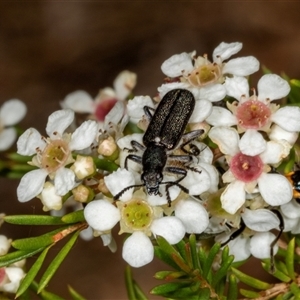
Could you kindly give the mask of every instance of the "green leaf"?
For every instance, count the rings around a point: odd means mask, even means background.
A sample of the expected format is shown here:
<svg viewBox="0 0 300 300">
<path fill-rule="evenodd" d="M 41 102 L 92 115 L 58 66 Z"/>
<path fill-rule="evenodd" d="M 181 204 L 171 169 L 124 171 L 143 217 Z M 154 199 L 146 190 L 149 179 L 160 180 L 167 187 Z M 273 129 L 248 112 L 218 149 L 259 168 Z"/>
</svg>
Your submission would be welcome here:
<svg viewBox="0 0 300 300">
<path fill-rule="evenodd" d="M 80 231 L 77 231 L 64 246 L 50 264 L 45 272 L 42 277 L 40 281 L 38 289 L 38 293 L 40 293 L 45 287 L 49 282 L 56 271 L 67 255 L 73 246 L 77 239 L 79 235 Z"/>
<path fill-rule="evenodd" d="M 186 276 L 186 273 L 181 271 L 158 271 L 154 276 L 154 278 L 162 280 L 168 280 L 168 281 L 180 278 Z"/>
<path fill-rule="evenodd" d="M 238 295 L 238 289 L 237 280 L 235 276 L 236 275 L 231 274 L 229 277 L 229 282 L 227 295 L 227 299 L 233 300 L 237 299 Z"/>
<path fill-rule="evenodd" d="M 260 298 L 260 296 L 258 292 L 247 290 L 243 289 L 240 289 L 240 291 L 241 295 L 245 296 L 247 298 L 251 299 Z"/>
<path fill-rule="evenodd" d="M 84 215 L 84 211 L 83 209 L 81 210 L 75 211 L 68 214 L 62 217 L 61 220 L 65 223 L 71 224 L 72 223 L 84 222 L 85 220 Z"/>
<path fill-rule="evenodd" d="M 70 294 L 74 300 L 84 300 L 86 299 L 82 296 L 69 285 L 68 284 L 68 289 Z"/>
<path fill-rule="evenodd" d="M 294 266 L 294 260 L 295 242 L 295 238 L 292 238 L 288 244 L 287 250 L 287 254 L 285 260 L 288 273 L 289 277 L 293 279 L 293 280 L 295 279 Z"/>
<path fill-rule="evenodd" d="M 223 277 L 226 277 L 228 270 L 230 267 L 234 259 L 234 256 L 229 256 L 231 257 L 226 257 L 228 258 L 224 261 L 222 261 L 221 266 L 214 275 L 212 279 L 212 286 L 215 287 Z M 226 247 L 227 249 L 229 248 L 227 247 Z"/>
<path fill-rule="evenodd" d="M 282 281 L 282 282 L 286 282 L 286 283 L 292 280 L 291 279 L 288 275 L 287 275 L 282 272 L 278 269 L 275 269 L 275 271 L 271 273 L 270 270 L 270 262 L 264 262 L 266 263 L 262 263 L 263 268 L 269 273 L 276 278 Z"/>
<path fill-rule="evenodd" d="M 28 289 L 30 285 L 33 281 L 35 277 L 40 269 L 50 248 L 50 246 L 43 251 L 35 262 L 30 269 L 26 275 L 21 282 L 19 287 L 16 293 L 16 298 L 17 298 L 21 295 Z"/>
<path fill-rule="evenodd" d="M 93 158 L 95 164 L 98 169 L 105 170 L 111 172 L 116 171 L 119 167 L 120 166 L 115 163 L 106 159 L 100 158 Z"/>
<path fill-rule="evenodd" d="M 134 288 L 135 294 L 138 300 L 148 300 L 147 296 L 145 294 L 140 287 L 136 282 L 137 281 L 133 281 L 134 285 Z"/>
<path fill-rule="evenodd" d="M 2 256 L 0 256 L 0 268 L 14 263 L 21 260 L 32 256 L 40 252 L 45 248 L 43 246 L 42 248 L 31 250 L 26 251 L 22 250 L 12 252 Z"/>
<path fill-rule="evenodd" d="M 180 242 L 174 245 L 176 249 L 181 256 L 185 261 L 187 260 L 186 245 L 186 244 L 182 239 Z"/>
<path fill-rule="evenodd" d="M 290 291 L 295 295 L 296 299 L 300 299 L 300 290 L 298 286 L 295 282 L 292 282 L 290 286 Z"/>
<path fill-rule="evenodd" d="M 4 217 L 5 222 L 12 224 L 19 225 L 65 225 L 65 224 L 61 219 L 61 217 L 57 217 L 44 215 L 12 215 L 8 216 Z"/>
<path fill-rule="evenodd" d="M 154 246 L 154 253 L 156 257 L 165 263 L 170 266 L 174 269 L 180 271 L 181 271 L 180 267 L 175 263 L 171 256 L 164 251 L 158 246 Z"/>
<path fill-rule="evenodd" d="M 196 236 L 193 234 L 191 234 L 189 238 L 190 249 L 191 253 L 192 264 L 194 269 L 198 269 L 202 274 L 202 270 L 200 270 L 200 265 L 197 253 L 197 251 Z"/>
<path fill-rule="evenodd" d="M 185 287 L 180 288 L 172 292 L 171 292 L 164 294 L 165 297 L 177 299 L 197 299 L 202 290 L 199 290 L 200 286 L 200 283 L 198 282 L 193 282 L 195 283 L 190 283 L 190 285 Z M 205 290 L 206 290 L 206 288 L 202 289 Z M 202 292 L 205 293 L 205 291 Z"/>
<path fill-rule="evenodd" d="M 187 273 L 189 273 L 191 272 L 191 268 L 189 267 L 181 256 L 176 250 L 176 249 L 167 242 L 163 237 L 159 236 L 156 237 L 157 241 L 160 248 L 171 257 L 174 262 L 180 267 L 180 269 Z"/>
<path fill-rule="evenodd" d="M 135 293 L 133 281 L 132 275 L 131 268 L 128 264 L 125 269 L 125 282 L 128 298 L 129 299 L 133 300 L 137 300 Z"/>
<path fill-rule="evenodd" d="M 155 287 L 150 291 L 151 294 L 156 295 L 165 295 L 170 293 L 171 292 L 175 292 L 184 287 L 190 286 L 190 282 L 172 282 L 170 283 L 163 284 Z"/>
<path fill-rule="evenodd" d="M 210 271 L 214 260 L 221 247 L 219 243 L 215 243 L 211 249 L 210 250 L 208 254 L 207 258 L 204 262 L 203 269 L 203 277 L 206 278 L 207 278 L 209 271 Z"/>
<path fill-rule="evenodd" d="M 27 238 L 15 240 L 12 242 L 12 246 L 17 249 L 20 250 L 32 250 L 40 248 L 49 246 L 51 244 L 56 242 L 53 237 L 55 235 L 63 230 L 68 227 L 62 227 L 60 228 L 40 236 L 36 237 Z"/>
<path fill-rule="evenodd" d="M 265 290 L 271 288 L 272 285 L 262 281 L 254 278 L 250 276 L 245 274 L 242 272 L 232 267 L 231 266 L 231 270 L 238 279 L 242 282 L 250 286 L 251 287 L 261 290 Z"/>
</svg>

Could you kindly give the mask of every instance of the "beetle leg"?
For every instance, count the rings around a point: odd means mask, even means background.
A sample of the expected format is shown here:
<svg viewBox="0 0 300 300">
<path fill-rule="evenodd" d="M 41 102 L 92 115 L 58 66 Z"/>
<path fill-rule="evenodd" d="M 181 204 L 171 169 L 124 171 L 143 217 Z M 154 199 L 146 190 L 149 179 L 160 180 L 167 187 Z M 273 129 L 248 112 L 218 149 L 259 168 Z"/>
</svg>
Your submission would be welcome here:
<svg viewBox="0 0 300 300">
<path fill-rule="evenodd" d="M 131 154 L 127 156 L 124 163 L 125 169 L 129 170 L 128 169 L 128 159 L 129 159 L 139 164 L 142 164 L 142 158 L 143 157 L 139 156 L 136 155 Z"/>
<path fill-rule="evenodd" d="M 123 193 L 132 188 L 139 187 L 141 187 L 145 185 L 143 184 L 140 184 L 136 185 L 132 185 L 125 188 L 118 193 L 113 197 L 114 200 L 118 200 L 122 195 Z"/>
<path fill-rule="evenodd" d="M 144 109 L 143 107 L 145 114 L 149 120 L 151 120 L 153 115 L 152 115 L 150 111 L 156 112 L 155 111 L 155 109 L 151 107 L 147 106 L 144 106 Z"/>
</svg>

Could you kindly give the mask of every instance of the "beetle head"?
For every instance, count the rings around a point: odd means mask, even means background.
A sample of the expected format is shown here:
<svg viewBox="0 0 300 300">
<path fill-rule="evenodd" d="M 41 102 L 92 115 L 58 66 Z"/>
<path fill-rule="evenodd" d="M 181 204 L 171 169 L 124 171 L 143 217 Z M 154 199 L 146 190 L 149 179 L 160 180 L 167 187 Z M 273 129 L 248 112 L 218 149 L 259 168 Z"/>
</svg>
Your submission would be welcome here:
<svg viewBox="0 0 300 300">
<path fill-rule="evenodd" d="M 159 191 L 159 186 L 162 181 L 163 177 L 162 173 L 153 171 L 148 172 L 150 171 L 143 173 L 141 178 L 146 187 L 148 194 L 150 195 L 154 194 L 155 195 L 160 194 Z"/>
</svg>

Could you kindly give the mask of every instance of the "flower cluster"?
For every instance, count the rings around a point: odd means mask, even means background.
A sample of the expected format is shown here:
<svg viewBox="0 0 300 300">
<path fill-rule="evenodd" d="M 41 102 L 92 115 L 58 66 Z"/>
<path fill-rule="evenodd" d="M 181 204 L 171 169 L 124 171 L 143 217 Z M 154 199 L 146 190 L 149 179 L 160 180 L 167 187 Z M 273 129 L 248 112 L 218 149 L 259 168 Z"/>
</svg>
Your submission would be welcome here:
<svg viewBox="0 0 300 300">
<path fill-rule="evenodd" d="M 270 246 L 276 237 L 270 230 L 283 228 L 280 213 L 286 225 L 284 230 L 297 233 L 300 211 L 299 205 L 293 198 L 293 184 L 276 169 L 289 154 L 297 139 L 300 128 L 300 107 L 281 106 L 275 101 L 286 97 L 290 90 L 289 82 L 274 73 L 263 75 L 258 82 L 257 89 L 250 89 L 247 77 L 259 70 L 259 62 L 254 56 L 230 58 L 243 48 L 241 43 L 221 43 L 213 52 L 211 62 L 207 56 L 196 56 L 196 52 L 178 54 L 171 57 L 162 64 L 161 69 L 167 77 L 159 88 L 156 97 L 138 96 L 129 99 L 136 82 L 136 75 L 127 71 L 122 72 L 114 82 L 114 88 L 102 89 L 94 101 L 86 92 L 80 91 L 69 94 L 61 104 L 63 109 L 53 113 L 49 118 L 46 130 L 48 137 L 44 137 L 32 127 L 24 132 L 17 142 L 19 154 L 33 156 L 30 164 L 37 167 L 22 178 L 17 191 L 19 200 L 24 202 L 36 197 L 40 198 L 46 210 L 61 210 L 64 205 L 78 203 L 83 205 L 85 219 L 94 235 L 102 238 L 104 244 L 113 251 L 117 250 L 112 231 L 118 223 L 120 228 L 119 234 L 125 233 L 130 234 L 123 246 L 123 257 L 131 266 L 139 267 L 151 262 L 154 256 L 153 239 L 161 235 L 171 244 L 176 244 L 188 234 L 212 234 L 225 245 L 234 231 L 242 227 L 242 234 L 228 243 L 231 253 L 235 255 L 235 260 L 243 260 L 252 255 L 259 258 L 270 257 Z M 151 142 L 163 150 L 163 154 L 143 155 L 151 146 L 143 144 L 143 137 L 146 130 L 158 104 L 170 90 L 189 90 L 195 100 L 195 106 L 178 144 L 168 149 L 162 142 L 163 137 L 156 133 Z M 92 120 L 85 121 L 75 130 L 74 113 L 89 113 Z M 162 161 L 162 175 L 158 169 L 154 170 L 154 178 L 146 177 L 145 172 Z M 156 183 L 155 192 L 145 187 L 151 179 Z M 201 133 L 190 139 L 193 132 Z M 173 112 L 166 112 L 165 118 Z M 181 118 L 180 111 L 176 117 Z"/>
</svg>

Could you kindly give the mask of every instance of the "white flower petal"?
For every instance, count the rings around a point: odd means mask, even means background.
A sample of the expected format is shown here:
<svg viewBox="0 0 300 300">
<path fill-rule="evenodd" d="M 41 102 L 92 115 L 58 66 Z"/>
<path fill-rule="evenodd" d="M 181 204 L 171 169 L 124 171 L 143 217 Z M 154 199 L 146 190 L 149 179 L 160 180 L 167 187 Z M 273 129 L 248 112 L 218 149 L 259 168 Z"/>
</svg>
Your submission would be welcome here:
<svg viewBox="0 0 300 300">
<path fill-rule="evenodd" d="M 240 100 L 242 95 L 248 97 L 249 95 L 249 85 L 247 79 L 243 77 L 234 76 L 233 78 L 226 77 L 224 85 L 226 89 L 227 95 L 233 97 L 238 100 Z"/>
<path fill-rule="evenodd" d="M 17 189 L 17 193 L 18 199 L 21 202 L 26 202 L 32 199 L 38 195 L 42 191 L 45 180 L 48 174 L 46 170 L 42 169 L 39 169 L 28 172 L 21 178 L 21 180 Z"/>
<path fill-rule="evenodd" d="M 119 209 L 117 208 L 108 201 L 106 200 L 94 200 L 87 204 L 87 205 L 84 210 L 84 216 L 89 225 L 95 230 L 102 231 L 106 231 L 111 229 L 119 222 L 121 217 Z"/>
<path fill-rule="evenodd" d="M 82 150 L 90 146 L 95 139 L 98 132 L 98 125 L 95 121 L 89 120 L 81 124 L 81 126 L 77 128 L 73 134 L 70 142 L 69 145 L 70 150 Z"/>
<path fill-rule="evenodd" d="M 214 49 L 213 54 L 213 61 L 216 61 L 219 56 L 223 62 L 225 60 L 227 59 L 238 52 L 242 49 L 243 44 L 238 42 L 232 43 L 228 43 L 222 42 Z"/>
<path fill-rule="evenodd" d="M 18 267 L 6 267 L 5 270 L 6 275 L 8 276 L 8 280 L 9 282 L 5 284 L 1 287 L 1 290 L 8 293 L 16 293 L 19 287 L 21 281 L 25 275 L 24 270 Z"/>
<path fill-rule="evenodd" d="M 61 167 L 61 168 L 57 170 L 55 175 L 54 182 L 55 187 L 56 191 L 56 194 L 60 196 L 63 196 L 71 190 L 75 185 L 75 175 L 73 171 L 67 168 Z"/>
<path fill-rule="evenodd" d="M 131 236 L 126 239 L 123 246 L 122 255 L 123 259 L 130 265 L 137 268 L 145 265 L 149 263 L 153 260 L 154 256 L 154 249 L 152 244 L 149 238 L 142 232 L 136 231 L 138 232 L 134 232 Z"/>
<path fill-rule="evenodd" d="M 93 231 L 92 227 L 89 226 L 89 227 L 85 229 L 80 231 L 80 238 L 84 240 L 85 241 L 89 241 L 93 239 L 94 238 Z"/>
<path fill-rule="evenodd" d="M 182 240 L 185 234 L 185 228 L 181 220 L 176 217 L 172 216 L 166 216 L 161 218 L 160 218 L 153 221 L 151 225 L 151 230 L 155 237 L 156 235 L 161 236 L 165 238 L 170 244 L 175 244 Z"/>
<path fill-rule="evenodd" d="M 165 94 L 170 91 L 174 89 L 187 89 L 193 93 L 196 98 L 196 95 L 192 89 L 191 89 L 189 84 L 184 82 L 171 82 L 173 83 L 162 84 L 159 88 L 158 86 L 159 97 L 162 99 Z"/>
<path fill-rule="evenodd" d="M 222 107 L 214 106 L 210 115 L 206 118 L 206 122 L 213 126 L 227 126 L 229 127 L 237 124 L 237 119 L 229 110 Z"/>
<path fill-rule="evenodd" d="M 182 75 L 182 73 L 188 73 L 192 71 L 193 69 L 193 65 L 191 57 L 189 53 L 183 52 L 184 53 L 174 55 L 162 63 L 164 64 L 161 65 L 161 69 L 164 74 L 170 77 L 177 77 Z"/>
<path fill-rule="evenodd" d="M 269 232 L 261 232 L 257 233 L 251 238 L 250 243 L 250 251 L 253 256 L 257 258 L 262 259 L 270 258 L 270 244 L 275 240 L 276 236 L 273 234 Z M 278 250 L 278 246 L 277 243 L 274 247 L 274 254 L 276 254 Z"/>
<path fill-rule="evenodd" d="M 180 201 L 176 203 L 175 210 L 175 216 L 180 219 L 183 224 L 184 224 L 185 230 L 188 233 L 192 233 L 199 234 L 203 232 L 208 226 L 209 222 L 209 219 L 208 214 L 205 208 L 199 203 L 193 200 L 180 200 Z"/>
<path fill-rule="evenodd" d="M 209 101 L 214 102 L 222 100 L 226 95 L 226 90 L 223 84 L 211 84 L 211 85 L 205 86 L 198 90 L 199 95 L 198 96 L 200 99 L 204 99 Z"/>
<path fill-rule="evenodd" d="M 271 120 L 285 130 L 291 132 L 299 132 L 300 130 L 300 107 L 294 106 L 285 106 L 276 111 L 271 117 Z"/>
<path fill-rule="evenodd" d="M 246 237 L 240 236 L 237 237 L 237 238 L 233 240 L 228 243 L 229 249 L 229 254 L 234 256 L 234 262 L 246 260 L 251 254 L 249 247 L 250 241 L 250 239 Z"/>
<path fill-rule="evenodd" d="M 126 107 L 125 103 L 122 101 L 117 101 L 113 107 L 106 115 L 104 121 L 104 127 L 107 128 L 110 124 L 110 123 L 114 124 L 118 124 L 121 120 L 124 115 Z"/>
<path fill-rule="evenodd" d="M 188 170 L 187 175 L 181 182 L 179 183 L 188 189 L 190 195 L 199 195 L 208 190 L 210 187 L 211 182 L 210 181 L 210 177 L 206 170 L 202 169 L 201 169 L 197 166 L 192 165 L 191 167 L 195 167 L 199 172 L 197 172 L 192 170 Z"/>
<path fill-rule="evenodd" d="M 261 153 L 266 150 L 267 144 L 267 143 L 263 137 L 260 133 L 253 129 L 248 129 L 241 138 L 239 143 L 239 147 L 241 152 L 246 155 L 253 156 L 255 156 Z"/>
<path fill-rule="evenodd" d="M 20 136 L 17 142 L 18 154 L 31 156 L 32 155 L 36 154 L 37 150 L 38 149 L 43 150 L 46 144 L 39 132 L 34 128 L 29 128 Z"/>
<path fill-rule="evenodd" d="M 119 168 L 118 170 L 109 175 L 104 177 L 104 180 L 107 187 L 113 196 L 114 195 L 115 195 L 122 191 L 123 189 L 135 184 L 135 182 L 133 174 L 125 169 L 121 169 Z M 122 201 L 126 201 L 132 198 L 133 188 L 131 188 L 122 194 L 122 195 L 119 199 Z"/>
<path fill-rule="evenodd" d="M 278 174 L 270 174 L 262 173 L 258 180 L 258 184 L 259 190 L 264 200 L 270 205 L 275 206 L 282 205 L 288 202 L 292 199 L 293 194 L 292 187 L 288 180 L 287 180 L 285 176 Z"/>
<path fill-rule="evenodd" d="M 13 144 L 16 139 L 17 135 L 15 128 L 11 127 L 12 128 L 4 128 L 0 133 L 0 151 L 4 151 L 10 148 Z"/>
<path fill-rule="evenodd" d="M 62 197 L 57 195 L 56 192 L 56 190 L 53 184 L 49 182 L 46 182 L 41 193 L 38 197 L 39 198 L 40 198 L 44 206 L 43 210 L 45 211 L 54 210 L 60 210 L 62 207 Z"/>
<path fill-rule="evenodd" d="M 212 150 L 204 143 L 196 141 L 191 142 L 200 150 L 200 155 L 198 157 L 199 161 L 204 163 L 211 164 L 212 164 L 214 157 Z"/>
<path fill-rule="evenodd" d="M 282 98 L 286 96 L 287 96 L 290 91 L 290 87 L 287 81 L 283 79 L 279 76 L 275 74 L 267 74 L 263 76 L 262 76 L 258 83 L 257 90 L 258 88 L 258 99 L 263 100 L 268 99 L 272 101 L 273 100 Z"/>
<path fill-rule="evenodd" d="M 210 131 L 208 135 L 212 141 L 218 145 L 222 153 L 227 154 L 233 156 L 239 152 L 239 147 L 238 145 L 239 141 L 239 137 L 238 132 L 234 129 L 233 128 L 220 126 L 221 127 L 213 127 Z"/>
<path fill-rule="evenodd" d="M 283 143 L 278 142 L 274 141 L 269 141 L 268 143 L 267 141 L 267 146 L 266 150 L 262 153 L 261 152 L 260 156 L 262 160 L 265 164 L 276 164 L 278 163 L 284 158 L 288 155 L 291 147 L 290 146 L 287 142 L 286 145 L 286 147 L 284 147 Z"/>
<path fill-rule="evenodd" d="M 125 100 L 135 86 L 136 84 L 137 79 L 137 75 L 135 73 L 125 70 L 121 72 L 120 72 L 116 78 L 113 83 L 114 88 L 116 92 L 117 98 L 120 100 Z"/>
<path fill-rule="evenodd" d="M 190 118 L 189 123 L 199 123 L 203 121 L 211 114 L 212 110 L 212 104 L 210 101 L 206 100 L 200 100 L 196 101 L 194 110 Z"/>
<path fill-rule="evenodd" d="M 245 208 L 242 213 L 242 217 L 245 224 L 249 229 L 260 232 L 270 231 L 272 229 L 278 229 L 280 222 L 278 218 L 274 213 L 267 209 L 262 209 L 252 210 Z"/>
<path fill-rule="evenodd" d="M 300 218 L 300 206 L 295 199 L 291 199 L 293 200 L 281 206 L 280 208 L 282 212 L 286 217 L 294 219 L 295 218 Z"/>
<path fill-rule="evenodd" d="M 237 180 L 228 185 L 223 193 L 222 192 L 221 198 L 222 208 L 226 211 L 231 214 L 235 214 L 236 213 L 238 209 L 240 209 L 245 202 L 245 183 L 241 181 Z"/>
<path fill-rule="evenodd" d="M 283 140 L 287 141 L 292 147 L 294 145 L 298 138 L 298 132 L 290 132 L 283 129 L 279 126 L 275 124 L 273 126 L 272 124 L 271 130 L 269 134 L 269 138 L 272 140 L 279 141 Z"/>
<path fill-rule="evenodd" d="M 247 56 L 249 57 L 243 57 L 232 59 L 225 64 L 222 70 L 223 74 L 232 74 L 238 76 L 247 76 L 259 70 L 259 62 L 256 58 L 252 56 Z"/>
<path fill-rule="evenodd" d="M 136 124 L 136 123 L 142 119 L 143 115 L 145 115 L 144 108 L 144 106 L 148 106 L 149 107 L 154 108 L 154 104 L 152 100 L 149 96 L 137 96 L 132 99 L 133 100 L 128 101 L 127 108 L 127 112 L 130 117 L 131 121 Z"/>
<path fill-rule="evenodd" d="M 56 138 L 60 138 L 69 125 L 73 122 L 74 118 L 74 111 L 73 111 L 69 109 L 63 109 L 65 110 L 60 110 L 56 111 L 49 116 L 48 121 L 46 128 L 46 133 L 47 131 L 48 136 L 54 139 Z M 54 133 L 58 133 L 58 135 L 56 134 Z"/>
<path fill-rule="evenodd" d="M 27 109 L 26 105 L 21 101 L 17 99 L 12 99 L 3 103 L 3 104 L 0 109 L 0 119 L 3 126 L 9 126 L 14 125 L 21 121 L 24 117 L 26 115 Z"/>
<path fill-rule="evenodd" d="M 61 102 L 63 108 L 68 108 L 74 110 L 75 112 L 82 113 L 93 113 L 94 111 L 94 101 L 92 97 L 86 92 L 82 90 L 78 90 L 71 93 L 67 95 L 63 101 Z"/>
<path fill-rule="evenodd" d="M 218 190 L 219 178 L 219 173 L 215 167 L 210 163 L 207 163 L 203 161 L 202 160 L 199 164 L 198 162 L 199 167 L 207 172 L 210 178 L 210 187 L 208 190 L 208 192 L 212 193 L 217 191 Z"/>
<path fill-rule="evenodd" d="M 5 235 L 0 235 L 0 256 L 2 256 L 6 254 L 8 253 L 6 252 L 8 252 L 11 245 L 12 240 L 7 238 Z"/>
</svg>

